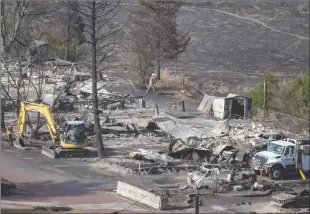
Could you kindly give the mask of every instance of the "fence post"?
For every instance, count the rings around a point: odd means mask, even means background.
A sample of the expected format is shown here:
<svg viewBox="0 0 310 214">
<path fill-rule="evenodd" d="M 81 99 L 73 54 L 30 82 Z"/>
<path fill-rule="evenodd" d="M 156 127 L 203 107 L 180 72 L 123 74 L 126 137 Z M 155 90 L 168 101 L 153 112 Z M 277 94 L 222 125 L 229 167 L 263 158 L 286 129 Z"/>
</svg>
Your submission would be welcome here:
<svg viewBox="0 0 310 214">
<path fill-rule="evenodd" d="M 140 103 L 140 107 L 142 108 L 146 108 L 146 102 L 144 98 L 145 97 L 139 99 Z"/>
<path fill-rule="evenodd" d="M 182 102 L 181 100 L 179 104 L 180 110 L 181 112 L 185 112 L 185 104 L 184 100 Z"/>
<path fill-rule="evenodd" d="M 157 104 L 155 106 L 156 115 L 158 118 L 159 114 L 159 108 Z"/>
</svg>

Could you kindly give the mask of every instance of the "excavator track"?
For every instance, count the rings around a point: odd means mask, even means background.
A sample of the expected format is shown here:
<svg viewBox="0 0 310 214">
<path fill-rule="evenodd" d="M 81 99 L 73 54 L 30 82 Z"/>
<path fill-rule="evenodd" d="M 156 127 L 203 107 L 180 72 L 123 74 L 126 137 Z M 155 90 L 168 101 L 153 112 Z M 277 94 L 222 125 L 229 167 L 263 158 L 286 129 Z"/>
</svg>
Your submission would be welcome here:
<svg viewBox="0 0 310 214">
<path fill-rule="evenodd" d="M 92 147 L 88 147 L 76 149 L 66 149 L 59 147 L 51 146 L 49 147 L 43 147 L 41 153 L 49 157 L 54 159 L 57 158 L 91 158 L 96 157 L 98 156 L 97 149 Z"/>
<path fill-rule="evenodd" d="M 55 151 L 57 155 L 58 158 L 85 158 L 96 157 L 98 156 L 97 151 L 97 149 L 90 147 L 85 147 L 87 148 L 73 149 L 69 149 L 57 148 Z"/>
</svg>

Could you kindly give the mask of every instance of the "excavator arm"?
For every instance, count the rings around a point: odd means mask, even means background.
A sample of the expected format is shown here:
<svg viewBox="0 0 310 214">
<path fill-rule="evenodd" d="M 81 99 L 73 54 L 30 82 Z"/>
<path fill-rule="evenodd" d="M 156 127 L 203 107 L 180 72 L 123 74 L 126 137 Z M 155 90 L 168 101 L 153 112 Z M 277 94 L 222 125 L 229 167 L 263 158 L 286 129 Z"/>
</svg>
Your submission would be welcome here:
<svg viewBox="0 0 310 214">
<path fill-rule="evenodd" d="M 18 121 L 18 130 L 19 130 L 18 134 L 22 137 L 24 133 L 25 129 L 26 121 L 26 114 L 28 111 L 35 112 L 40 112 L 45 117 L 47 121 L 47 125 L 48 129 L 53 141 L 53 143 L 57 143 L 58 139 L 56 127 L 54 119 L 49 107 L 43 104 L 29 103 L 25 102 L 21 102 L 21 107 L 19 116 Z"/>
</svg>

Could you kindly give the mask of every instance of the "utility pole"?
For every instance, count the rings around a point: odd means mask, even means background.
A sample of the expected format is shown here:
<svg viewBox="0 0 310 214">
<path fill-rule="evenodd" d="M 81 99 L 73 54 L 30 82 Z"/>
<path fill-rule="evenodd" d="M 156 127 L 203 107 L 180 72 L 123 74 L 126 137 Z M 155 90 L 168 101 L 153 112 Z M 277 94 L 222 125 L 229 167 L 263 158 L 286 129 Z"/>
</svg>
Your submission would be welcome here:
<svg viewBox="0 0 310 214">
<path fill-rule="evenodd" d="M 178 55 L 176 55 L 175 66 L 175 76 L 177 76 L 177 65 L 178 59 Z"/>
<path fill-rule="evenodd" d="M 5 132 L 6 128 L 5 130 L 4 114 L 4 106 L 3 108 L 4 104 L 4 99 L 3 101 L 0 94 L 0 112 L 1 118 L 0 116 L 1 120 L 1 124 L 0 122 L 1 130 L 3 132 Z"/>
<path fill-rule="evenodd" d="M 69 49 L 70 43 L 70 33 L 71 17 L 71 5 L 72 4 L 68 3 L 68 17 L 66 33 L 67 35 L 66 34 L 65 50 L 65 60 L 68 60 Z"/>
<path fill-rule="evenodd" d="M 263 111 L 264 122 L 266 118 L 266 114 L 267 102 L 267 84 L 268 80 L 267 82 L 267 77 L 265 77 L 264 82 L 264 102 L 263 107 L 264 113 Z"/>
<path fill-rule="evenodd" d="M 161 54 L 161 47 L 160 34 L 159 29 L 157 29 L 156 36 L 157 42 L 156 40 L 157 56 L 157 79 L 160 80 L 161 78 L 161 58 L 160 60 Z M 160 10 L 159 5 L 160 5 L 159 2 L 155 2 L 158 4 L 156 4 L 157 8 L 157 13 L 158 15 Z"/>
<path fill-rule="evenodd" d="M 157 39 L 156 37 L 157 41 L 156 45 L 157 49 L 157 77 L 159 81 L 161 78 L 161 73 L 160 71 L 161 67 L 161 63 L 160 54 L 161 56 L 160 49 L 161 49 L 160 46 L 161 45 L 160 42 L 160 35 L 161 34 L 157 33 Z"/>
</svg>

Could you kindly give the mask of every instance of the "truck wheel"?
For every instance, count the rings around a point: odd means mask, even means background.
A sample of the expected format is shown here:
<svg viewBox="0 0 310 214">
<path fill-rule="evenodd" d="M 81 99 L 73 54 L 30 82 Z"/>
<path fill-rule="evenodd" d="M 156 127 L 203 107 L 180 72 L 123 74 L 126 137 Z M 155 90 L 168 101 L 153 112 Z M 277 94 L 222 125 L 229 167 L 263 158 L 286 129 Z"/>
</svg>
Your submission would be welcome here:
<svg viewBox="0 0 310 214">
<path fill-rule="evenodd" d="M 287 204 L 282 208 L 290 208 L 291 209 L 296 208 L 296 206 L 295 202 L 291 202 Z"/>
<path fill-rule="evenodd" d="M 272 180 L 277 180 L 281 179 L 282 175 L 282 168 L 280 167 L 275 167 L 271 169 L 269 175 Z"/>
<path fill-rule="evenodd" d="M 9 189 L 8 185 L 4 184 L 1 183 L 1 196 L 6 196 L 10 194 L 10 187 Z"/>
</svg>

